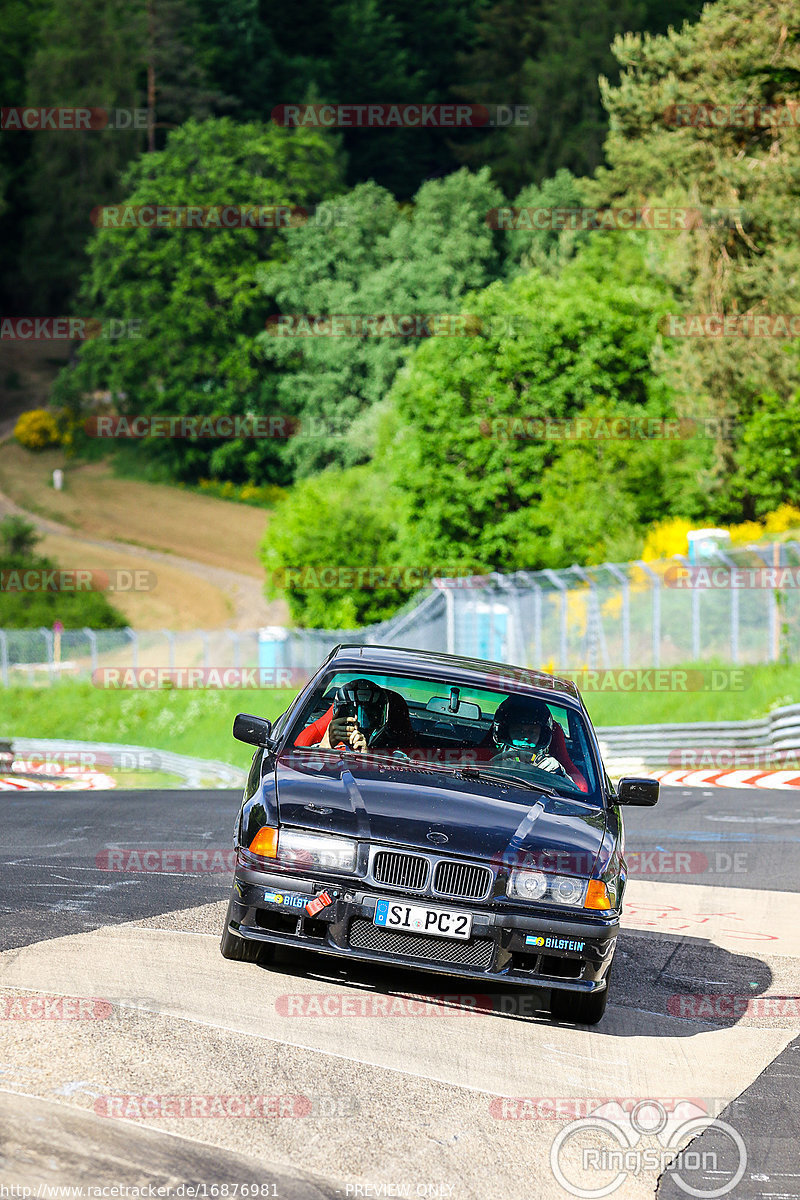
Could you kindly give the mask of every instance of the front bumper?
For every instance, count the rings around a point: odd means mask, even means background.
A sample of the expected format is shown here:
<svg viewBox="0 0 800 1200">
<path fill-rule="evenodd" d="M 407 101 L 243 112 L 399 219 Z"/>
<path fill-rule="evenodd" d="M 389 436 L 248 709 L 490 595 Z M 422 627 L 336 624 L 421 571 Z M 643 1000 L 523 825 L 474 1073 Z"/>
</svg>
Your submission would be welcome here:
<svg viewBox="0 0 800 1200">
<path fill-rule="evenodd" d="M 410 968 L 461 977 L 585 993 L 604 990 L 620 924 L 618 914 L 540 914 L 441 900 L 424 900 L 384 889 L 364 888 L 359 881 L 336 882 L 255 871 L 240 865 L 236 870 L 226 921 L 229 932 L 249 940 L 295 947 L 344 958 L 406 966 Z M 468 941 L 385 930 L 372 924 L 376 905 L 381 897 L 472 913 L 472 933 Z M 326 889 L 333 902 L 309 917 L 304 905 Z"/>
</svg>

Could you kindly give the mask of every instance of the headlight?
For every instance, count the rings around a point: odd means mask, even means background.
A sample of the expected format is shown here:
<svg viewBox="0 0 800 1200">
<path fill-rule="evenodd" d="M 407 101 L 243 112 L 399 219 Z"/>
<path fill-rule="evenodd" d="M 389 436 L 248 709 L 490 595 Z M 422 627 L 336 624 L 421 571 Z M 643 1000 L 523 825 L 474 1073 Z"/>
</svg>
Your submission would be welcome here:
<svg viewBox="0 0 800 1200">
<path fill-rule="evenodd" d="M 507 888 L 507 895 L 529 900 L 540 900 L 545 894 L 547 890 L 547 878 L 543 873 L 535 871 L 519 870 L 512 872 Z"/>
<path fill-rule="evenodd" d="M 291 830 L 281 829 L 278 836 L 277 858 L 286 865 L 302 869 L 310 869 L 314 868 L 352 873 L 356 872 L 357 854 L 357 842 L 350 839 Z"/>
<path fill-rule="evenodd" d="M 506 889 L 509 897 L 529 901 L 540 901 L 575 907 L 581 906 L 586 893 L 587 881 L 567 876 L 549 875 L 542 872 L 519 869 L 511 872 Z"/>
</svg>

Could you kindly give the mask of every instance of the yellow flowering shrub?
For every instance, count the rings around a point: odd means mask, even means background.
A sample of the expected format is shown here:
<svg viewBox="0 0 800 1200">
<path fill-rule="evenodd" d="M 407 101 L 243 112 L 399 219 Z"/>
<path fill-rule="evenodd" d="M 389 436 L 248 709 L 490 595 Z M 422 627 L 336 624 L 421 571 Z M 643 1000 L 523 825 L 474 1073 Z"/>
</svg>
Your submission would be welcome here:
<svg viewBox="0 0 800 1200">
<path fill-rule="evenodd" d="M 21 414 L 15 425 L 14 434 L 16 439 L 22 446 L 31 451 L 40 451 L 58 445 L 61 439 L 57 422 L 55 416 L 46 409 L 34 409 Z"/>
<path fill-rule="evenodd" d="M 788 503 L 784 503 L 775 510 L 767 514 L 764 519 L 764 524 L 766 532 L 771 534 L 784 532 L 788 530 L 800 527 L 800 509 Z"/>
<path fill-rule="evenodd" d="M 686 555 L 688 551 L 688 532 L 693 528 L 697 527 L 697 523 L 681 517 L 674 517 L 654 524 L 647 533 L 641 557 L 643 561 L 650 561 L 668 558 L 676 554 Z"/>
<path fill-rule="evenodd" d="M 733 544 L 742 544 L 760 541 L 764 536 L 765 530 L 763 525 L 755 521 L 747 521 L 742 523 L 732 525 L 727 527 Z"/>
</svg>

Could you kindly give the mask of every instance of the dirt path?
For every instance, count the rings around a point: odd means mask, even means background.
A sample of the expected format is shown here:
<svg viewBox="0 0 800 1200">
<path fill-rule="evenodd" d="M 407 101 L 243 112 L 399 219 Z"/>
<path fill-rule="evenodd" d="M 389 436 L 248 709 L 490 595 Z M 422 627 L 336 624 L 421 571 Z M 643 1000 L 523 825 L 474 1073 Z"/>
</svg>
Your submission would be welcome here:
<svg viewBox="0 0 800 1200">
<path fill-rule="evenodd" d="M 0 448 L 3 444 L 4 490 L 0 490 L 0 518 L 11 513 L 26 517 L 44 537 L 39 549 L 63 568 L 148 570 L 156 574 L 155 586 L 146 591 L 117 592 L 111 598 L 134 629 L 146 630 L 167 628 L 177 631 L 200 629 L 253 630 L 267 624 L 287 625 L 289 611 L 284 601 L 267 602 L 263 594 L 263 572 L 258 559 L 258 547 L 269 513 L 160 485 L 110 479 L 106 463 L 68 466 L 59 450 L 31 456 L 9 441 L 20 412 L 46 404 L 56 373 L 69 356 L 67 343 L 7 340 L 0 345 Z M 49 485 L 53 466 L 66 467 L 67 488 L 56 494 Z"/>
<path fill-rule="evenodd" d="M 41 517 L 22 508 L 0 491 L 0 518 L 12 514 L 25 516 L 43 536 L 42 551 L 64 565 L 107 570 L 116 566 L 126 566 L 132 570 L 146 568 L 153 570 L 159 578 L 156 587 L 149 593 L 118 593 L 112 600 L 126 614 L 134 628 L 210 629 L 223 627 L 239 631 L 253 630 L 265 625 L 284 625 L 288 623 L 288 608 L 283 600 L 268 603 L 263 594 L 261 581 L 256 577 L 171 554 L 119 541 L 82 536 L 60 522 Z"/>
</svg>

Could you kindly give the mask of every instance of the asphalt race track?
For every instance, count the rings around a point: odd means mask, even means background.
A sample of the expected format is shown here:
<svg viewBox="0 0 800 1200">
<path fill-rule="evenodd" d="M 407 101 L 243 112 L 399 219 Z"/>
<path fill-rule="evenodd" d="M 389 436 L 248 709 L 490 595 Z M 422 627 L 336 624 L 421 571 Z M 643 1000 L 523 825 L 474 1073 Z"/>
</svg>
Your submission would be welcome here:
<svg viewBox="0 0 800 1200">
<path fill-rule="evenodd" d="M 237 792 L 3 792 L 3 841 L 0 862 L 0 1181 L 44 1200 L 60 1186 L 151 1185 L 194 1196 L 361 1197 L 399 1196 L 477 1200 L 596 1195 L 618 1177 L 611 1194 L 621 1198 L 729 1195 L 787 1199 L 800 1196 L 800 906 L 797 899 L 800 805 L 793 791 L 666 788 L 655 810 L 629 810 L 626 820 L 631 875 L 609 1009 L 596 1029 L 553 1025 L 541 997 L 517 989 L 475 996 L 472 985 L 451 977 L 347 965 L 293 951 L 266 967 L 224 961 L 217 949 L 231 875 L 217 866 L 230 847 Z M 674 1130 L 693 1138 L 676 1174 Z M 135 869 L 144 850 L 159 851 L 153 870 Z M 706 1128 L 717 1115 L 738 1137 Z"/>
</svg>

